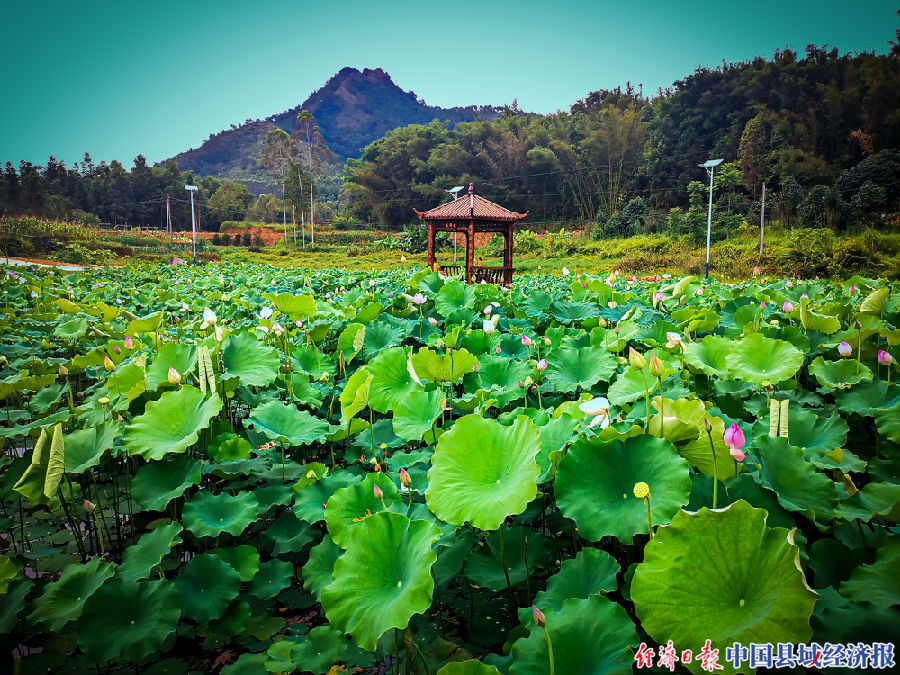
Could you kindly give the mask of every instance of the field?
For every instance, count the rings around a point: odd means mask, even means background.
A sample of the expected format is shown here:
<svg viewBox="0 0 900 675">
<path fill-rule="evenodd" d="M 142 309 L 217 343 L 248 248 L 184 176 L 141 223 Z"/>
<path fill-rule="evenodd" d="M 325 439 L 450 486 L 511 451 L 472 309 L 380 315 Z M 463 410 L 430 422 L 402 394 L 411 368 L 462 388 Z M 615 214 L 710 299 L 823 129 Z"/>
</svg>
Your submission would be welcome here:
<svg viewBox="0 0 900 675">
<path fill-rule="evenodd" d="M 452 675 L 625 674 L 649 663 L 660 670 L 750 672 L 773 661 L 750 645 L 772 643 L 786 663 L 832 667 L 831 673 L 891 665 L 900 617 L 900 374 L 900 293 L 896 282 L 854 276 L 844 282 L 759 278 L 729 284 L 690 276 L 655 282 L 573 270 L 551 276 L 533 268 L 510 288 L 465 284 L 428 271 L 404 269 L 415 261 L 394 250 L 384 254 L 392 269 L 368 272 L 278 267 L 230 260 L 205 267 L 125 266 L 64 275 L 52 269 L 7 271 L 1 281 L 0 392 L 5 447 L 0 464 L 0 628 L 5 672 L 38 673 L 406 673 Z"/>
</svg>

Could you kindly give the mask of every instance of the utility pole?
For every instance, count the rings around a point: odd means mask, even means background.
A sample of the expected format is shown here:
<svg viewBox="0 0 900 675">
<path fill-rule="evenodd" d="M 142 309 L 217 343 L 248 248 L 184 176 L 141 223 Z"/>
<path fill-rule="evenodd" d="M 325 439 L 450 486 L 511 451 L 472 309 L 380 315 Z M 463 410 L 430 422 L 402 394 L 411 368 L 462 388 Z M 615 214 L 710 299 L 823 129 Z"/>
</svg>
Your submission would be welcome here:
<svg viewBox="0 0 900 675">
<path fill-rule="evenodd" d="M 166 199 L 166 207 L 167 229 L 167 233 L 169 236 L 173 236 L 171 218 L 170 202 L 170 198 L 167 192 Z"/>
<path fill-rule="evenodd" d="M 764 247 L 764 229 L 765 207 L 766 182 L 763 182 L 762 187 L 761 202 L 760 225 L 760 236 L 759 253 L 762 254 Z"/>
</svg>

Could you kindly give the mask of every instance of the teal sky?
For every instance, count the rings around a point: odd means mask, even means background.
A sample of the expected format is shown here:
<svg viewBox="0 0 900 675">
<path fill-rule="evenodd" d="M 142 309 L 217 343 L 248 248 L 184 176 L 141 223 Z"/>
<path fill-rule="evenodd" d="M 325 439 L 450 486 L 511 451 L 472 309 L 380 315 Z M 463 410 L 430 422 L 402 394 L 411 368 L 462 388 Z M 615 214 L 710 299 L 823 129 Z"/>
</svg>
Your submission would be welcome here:
<svg viewBox="0 0 900 675">
<path fill-rule="evenodd" d="M 0 162 L 23 159 L 43 164 L 51 153 L 70 164 L 89 150 L 95 161 L 118 159 L 128 166 L 139 152 L 153 163 L 200 144 L 212 133 L 249 118 L 261 118 L 297 105 L 343 66 L 384 68 L 401 88 L 414 91 L 432 105 L 505 104 L 517 99 L 522 109 L 544 113 L 563 109 L 592 90 L 633 82 L 651 93 L 690 73 L 695 67 L 770 55 L 785 44 L 801 50 L 809 43 L 836 45 L 842 52 L 868 50 L 885 53 L 897 25 L 897 1 L 854 0 L 759 0 L 753 3 L 661 1 L 628 2 L 551 0 L 428 2 L 342 0 L 338 2 L 264 1 L 125 2 L 36 0 L 5 1 L 0 24 L 0 40 L 6 56 L 0 88 Z"/>
</svg>

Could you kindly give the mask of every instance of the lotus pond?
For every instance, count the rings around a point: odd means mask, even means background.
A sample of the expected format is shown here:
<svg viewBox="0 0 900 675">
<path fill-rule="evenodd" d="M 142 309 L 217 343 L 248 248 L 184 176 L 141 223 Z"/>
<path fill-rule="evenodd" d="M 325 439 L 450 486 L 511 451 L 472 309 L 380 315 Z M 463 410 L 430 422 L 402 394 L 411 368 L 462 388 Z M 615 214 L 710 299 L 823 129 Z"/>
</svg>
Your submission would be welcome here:
<svg viewBox="0 0 900 675">
<path fill-rule="evenodd" d="M 563 675 L 630 673 L 648 653 L 654 668 L 700 673 L 711 665 L 698 655 L 715 648 L 723 674 L 755 670 L 725 654 L 735 643 L 837 644 L 896 640 L 900 621 L 900 391 L 895 353 L 900 339 L 900 296 L 897 285 L 857 277 L 843 284 L 786 280 L 725 285 L 692 277 L 652 282 L 589 276 L 519 278 L 511 289 L 463 283 L 428 272 L 308 273 L 251 265 L 223 265 L 200 268 L 139 268 L 66 274 L 53 270 L 7 272 L 0 284 L 3 328 L 0 344 L 3 455 L 0 461 L 0 627 L 4 673 L 375 673 Z"/>
</svg>

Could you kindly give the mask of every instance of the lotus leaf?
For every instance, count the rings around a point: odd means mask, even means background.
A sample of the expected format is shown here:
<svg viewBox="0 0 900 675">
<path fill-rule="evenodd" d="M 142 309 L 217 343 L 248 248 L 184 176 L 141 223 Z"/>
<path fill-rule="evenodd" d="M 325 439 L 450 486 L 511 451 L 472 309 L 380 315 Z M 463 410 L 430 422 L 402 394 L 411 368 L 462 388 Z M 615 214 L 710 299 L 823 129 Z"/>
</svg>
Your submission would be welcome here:
<svg viewBox="0 0 900 675">
<path fill-rule="evenodd" d="M 372 473 L 360 482 L 339 489 L 328 499 L 325 510 L 325 520 L 329 533 L 336 544 L 346 549 L 355 535 L 355 531 L 369 514 L 384 510 L 395 501 L 399 500 L 399 492 L 391 480 L 382 473 Z M 382 491 L 382 498 L 376 498 L 374 492 L 375 485 Z"/>
<path fill-rule="evenodd" d="M 458 420 L 453 428 L 440 437 L 428 475 L 429 485 L 425 495 L 430 510 L 443 521 L 457 525 L 471 522 L 473 526 L 486 530 L 496 530 L 508 515 L 520 513 L 537 493 L 536 480 L 540 472 L 535 460 L 540 450 L 540 435 L 536 426 L 524 416 L 519 416 L 510 427 L 475 415 L 468 415 Z"/>
<path fill-rule="evenodd" d="M 801 351 L 786 341 L 768 338 L 756 333 L 735 342 L 731 352 L 731 372 L 734 377 L 761 386 L 767 384 L 775 385 L 793 376 L 802 365 L 805 356 Z"/>
<path fill-rule="evenodd" d="M 174 546 L 182 542 L 178 535 L 183 529 L 181 524 L 172 522 L 158 527 L 151 532 L 142 536 L 138 543 L 127 548 L 124 553 L 122 563 L 116 570 L 117 579 L 125 581 L 136 581 L 147 578 L 153 568 L 157 567 Z"/>
<path fill-rule="evenodd" d="M 223 532 L 236 536 L 258 518 L 258 502 L 253 492 L 244 492 L 234 496 L 227 494 L 214 495 L 207 492 L 200 492 L 184 505 L 183 520 L 185 528 L 198 537 L 217 536 Z"/>
<path fill-rule="evenodd" d="M 139 469 L 132 482 L 132 496 L 138 506 L 145 509 L 164 510 L 171 500 L 181 496 L 187 488 L 201 482 L 201 464 L 186 454 L 166 458 L 162 460 L 150 462 Z"/>
<path fill-rule="evenodd" d="M 308 445 L 322 439 L 331 430 L 328 422 L 312 415 L 304 410 L 298 410 L 294 405 L 282 403 L 276 400 L 271 400 L 255 408 L 247 421 L 268 438 L 296 446 Z"/>
<path fill-rule="evenodd" d="M 586 390 L 601 381 L 608 381 L 617 370 L 617 363 L 615 358 L 605 349 L 601 347 L 586 347 L 581 349 L 563 348 L 552 351 L 548 358 L 549 367 L 544 374 L 545 380 L 560 392 L 572 392 L 580 389 Z"/>
<path fill-rule="evenodd" d="M 263 387 L 271 384 L 276 378 L 280 365 L 280 360 L 275 349 L 260 342 L 252 333 L 244 332 L 228 336 L 222 348 L 221 357 L 225 370 L 223 374 L 226 377 L 239 377 L 242 385 Z"/>
<path fill-rule="evenodd" d="M 355 530 L 349 548 L 335 563 L 332 582 L 321 591 L 321 601 L 327 617 L 331 624 L 350 634 L 358 645 L 367 650 L 374 650 L 379 638 L 391 628 L 405 628 L 413 615 L 426 611 L 431 606 L 434 584 L 430 570 L 437 558 L 431 546 L 440 535 L 439 528 L 425 521 L 411 521 L 405 516 L 383 511 L 367 518 Z"/>
<path fill-rule="evenodd" d="M 214 394 L 209 397 L 204 397 L 199 390 L 187 385 L 174 392 L 166 392 L 156 401 L 147 402 L 144 414 L 135 418 L 125 431 L 123 442 L 130 455 L 141 455 L 147 461 L 161 459 L 168 454 L 183 452 L 198 440 L 200 431 L 208 427 L 212 418 L 220 412 L 223 404 L 220 398 Z"/>
<path fill-rule="evenodd" d="M 60 631 L 67 623 L 80 617 L 84 606 L 91 595 L 101 587 L 108 578 L 112 577 L 115 571 L 111 564 L 103 561 L 98 557 L 94 557 L 85 564 L 70 564 L 63 569 L 59 580 L 48 584 L 44 587 L 42 595 L 34 601 L 30 621 L 43 623 L 47 630 L 54 632 Z"/>
</svg>

